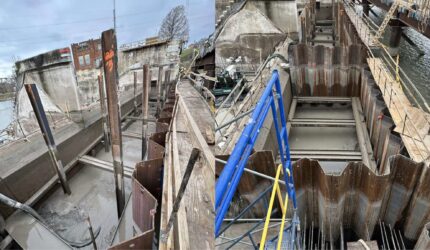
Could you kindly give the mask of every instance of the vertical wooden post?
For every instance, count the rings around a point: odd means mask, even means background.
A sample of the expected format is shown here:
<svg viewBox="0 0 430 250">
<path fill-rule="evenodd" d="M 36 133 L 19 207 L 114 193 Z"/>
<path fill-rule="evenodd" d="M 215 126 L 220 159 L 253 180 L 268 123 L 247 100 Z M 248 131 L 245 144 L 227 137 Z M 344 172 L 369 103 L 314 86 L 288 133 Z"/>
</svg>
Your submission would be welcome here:
<svg viewBox="0 0 430 250">
<path fill-rule="evenodd" d="M 64 170 L 61 159 L 59 159 L 58 155 L 58 151 L 45 113 L 39 94 L 37 88 L 35 84 L 26 84 L 24 85 L 34 112 L 38 122 L 39 126 L 48 149 L 49 154 L 58 176 L 63 189 L 64 193 L 71 194 L 71 190 L 66 178 Z"/>
<path fill-rule="evenodd" d="M 123 163 L 122 141 L 121 126 L 121 110 L 117 91 L 118 91 L 117 55 L 116 36 L 114 30 L 110 29 L 102 33 L 102 48 L 104 72 L 109 116 L 109 121 L 111 137 L 111 143 L 113 160 L 115 183 L 117 206 L 118 217 L 120 217 L 124 208 L 125 204 L 124 174 Z"/>
<path fill-rule="evenodd" d="M 144 160 L 145 158 L 146 153 L 147 149 L 147 138 L 148 110 L 149 94 L 150 90 L 151 74 L 148 65 L 144 65 L 143 68 L 143 82 L 142 103 L 142 112 L 143 116 L 142 125 L 142 152 L 141 159 Z"/>
<path fill-rule="evenodd" d="M 103 84 L 102 75 L 98 75 L 98 76 L 99 96 L 100 100 L 101 113 L 103 130 L 104 136 L 104 142 L 105 152 L 108 152 L 109 150 L 110 141 L 109 139 L 108 126 L 106 120 L 107 120 L 106 115 L 105 99 L 104 88 Z"/>
<path fill-rule="evenodd" d="M 158 76 L 157 83 L 157 116 L 159 116 L 161 112 L 161 103 L 162 85 L 162 78 L 163 66 L 159 66 Z"/>
</svg>

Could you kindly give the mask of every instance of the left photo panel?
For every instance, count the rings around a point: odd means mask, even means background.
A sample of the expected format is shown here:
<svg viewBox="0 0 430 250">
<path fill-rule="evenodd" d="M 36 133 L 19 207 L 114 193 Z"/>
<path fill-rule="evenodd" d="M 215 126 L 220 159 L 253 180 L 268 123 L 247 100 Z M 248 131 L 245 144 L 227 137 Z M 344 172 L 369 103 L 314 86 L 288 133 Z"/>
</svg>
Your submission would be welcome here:
<svg viewBox="0 0 430 250">
<path fill-rule="evenodd" d="M 7 0 L 0 2 L 0 75 L 0 249 L 214 249 L 215 127 L 215 97 L 211 90 L 215 84 L 215 48 L 213 39 L 215 30 L 215 0 L 77 1 L 18 1 Z"/>
</svg>

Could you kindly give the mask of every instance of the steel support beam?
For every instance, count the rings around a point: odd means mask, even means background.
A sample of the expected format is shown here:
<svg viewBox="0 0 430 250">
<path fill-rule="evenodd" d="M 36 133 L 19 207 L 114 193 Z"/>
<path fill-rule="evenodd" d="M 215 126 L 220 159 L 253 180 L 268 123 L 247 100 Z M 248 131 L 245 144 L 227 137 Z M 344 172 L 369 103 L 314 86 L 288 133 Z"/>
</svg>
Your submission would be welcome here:
<svg viewBox="0 0 430 250">
<path fill-rule="evenodd" d="M 148 111 L 149 95 L 150 88 L 151 74 L 148 65 L 144 65 L 143 68 L 143 82 L 142 103 L 142 112 L 143 116 L 142 125 L 142 146 L 141 159 L 144 160 L 145 158 L 146 153 L 147 149 L 147 137 L 148 121 L 148 117 L 149 109 Z"/>
<path fill-rule="evenodd" d="M 99 75 L 98 78 L 99 93 L 100 101 L 100 106 L 102 121 L 104 141 L 105 152 L 108 152 L 110 143 L 108 128 L 107 122 L 105 100 L 105 91 L 104 89 L 102 75 Z"/>
<path fill-rule="evenodd" d="M 162 78 L 163 66 L 159 66 L 157 82 L 157 116 L 159 116 L 161 112 L 161 104 L 162 86 Z"/>
<path fill-rule="evenodd" d="M 65 193 L 71 195 L 71 190 L 67 180 L 61 159 L 59 159 L 57 147 L 55 142 L 41 101 L 37 88 L 36 84 L 26 84 L 24 85 L 34 112 L 38 122 L 41 131 L 46 144 L 48 148 L 48 151 L 56 172 L 58 176 L 64 192 Z"/>
<path fill-rule="evenodd" d="M 110 132 L 112 141 L 111 142 L 113 160 L 117 206 L 118 219 L 120 217 L 124 208 L 125 204 L 124 174 L 122 145 L 120 104 L 119 103 L 118 92 L 117 53 L 117 48 L 116 35 L 113 29 L 102 32 L 102 50 L 104 71 L 109 117 Z"/>
<path fill-rule="evenodd" d="M 97 158 L 86 155 L 85 155 L 81 157 L 80 157 L 78 161 L 81 163 L 107 171 L 114 172 L 114 170 L 113 163 L 101 160 Z M 124 167 L 124 176 L 127 177 L 131 178 L 133 172 L 133 168 L 125 166 Z"/>
</svg>

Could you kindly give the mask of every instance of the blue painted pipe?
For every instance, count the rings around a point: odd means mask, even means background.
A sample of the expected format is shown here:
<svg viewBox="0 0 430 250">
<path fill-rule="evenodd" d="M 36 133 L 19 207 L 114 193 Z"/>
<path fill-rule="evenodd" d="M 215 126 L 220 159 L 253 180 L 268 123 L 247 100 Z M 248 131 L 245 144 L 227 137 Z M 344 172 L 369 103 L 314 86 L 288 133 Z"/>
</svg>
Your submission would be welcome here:
<svg viewBox="0 0 430 250">
<path fill-rule="evenodd" d="M 250 138 L 250 135 L 261 112 L 264 106 L 265 102 L 269 95 L 272 91 L 272 87 L 278 78 L 278 74 L 277 70 L 273 70 L 272 77 L 268 84 L 255 109 L 251 117 L 243 131 L 240 137 L 221 174 L 218 179 L 216 184 L 215 203 L 215 208 L 218 208 L 226 190 L 229 183 L 230 178 L 235 171 L 238 163 L 241 158 L 247 144 Z"/>
<path fill-rule="evenodd" d="M 287 191 L 293 202 L 294 209 L 296 206 L 296 197 L 294 187 L 294 182 L 292 174 L 292 168 L 290 156 L 287 131 L 286 130 L 286 122 L 285 113 L 283 105 L 282 94 L 278 71 L 274 70 L 271 77 L 250 118 L 232 152 L 216 184 L 215 203 L 216 214 L 215 223 L 215 235 L 218 236 L 224 219 L 241 178 L 245 167 L 259 134 L 261 128 L 270 109 L 272 110 L 275 126 L 278 145 L 284 172 L 288 169 L 292 175 L 283 174 L 287 185 Z M 279 127 L 275 102 L 277 98 L 280 116 L 281 128 Z M 273 94 L 273 88 L 275 84 L 276 97 Z"/>
</svg>

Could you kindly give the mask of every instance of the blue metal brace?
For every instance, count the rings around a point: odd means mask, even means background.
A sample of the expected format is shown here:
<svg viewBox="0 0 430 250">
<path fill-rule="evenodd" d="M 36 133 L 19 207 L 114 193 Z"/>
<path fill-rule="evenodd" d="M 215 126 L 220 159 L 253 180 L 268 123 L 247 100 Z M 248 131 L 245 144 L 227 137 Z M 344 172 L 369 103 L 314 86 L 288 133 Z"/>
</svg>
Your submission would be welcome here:
<svg viewBox="0 0 430 250">
<path fill-rule="evenodd" d="M 296 196 L 294 187 L 293 172 L 290 155 L 290 150 L 288 142 L 287 127 L 282 97 L 282 93 L 278 71 L 274 70 L 271 77 L 250 118 L 234 148 L 223 170 L 216 183 L 215 198 L 215 207 L 216 211 L 215 226 L 215 234 L 218 238 L 222 223 L 227 212 L 242 175 L 245 167 L 269 110 L 271 109 L 273 117 L 281 162 L 283 167 L 285 181 L 287 185 L 287 191 L 289 196 L 292 200 L 294 209 L 296 209 Z M 288 178 L 287 170 L 292 174 Z"/>
</svg>

